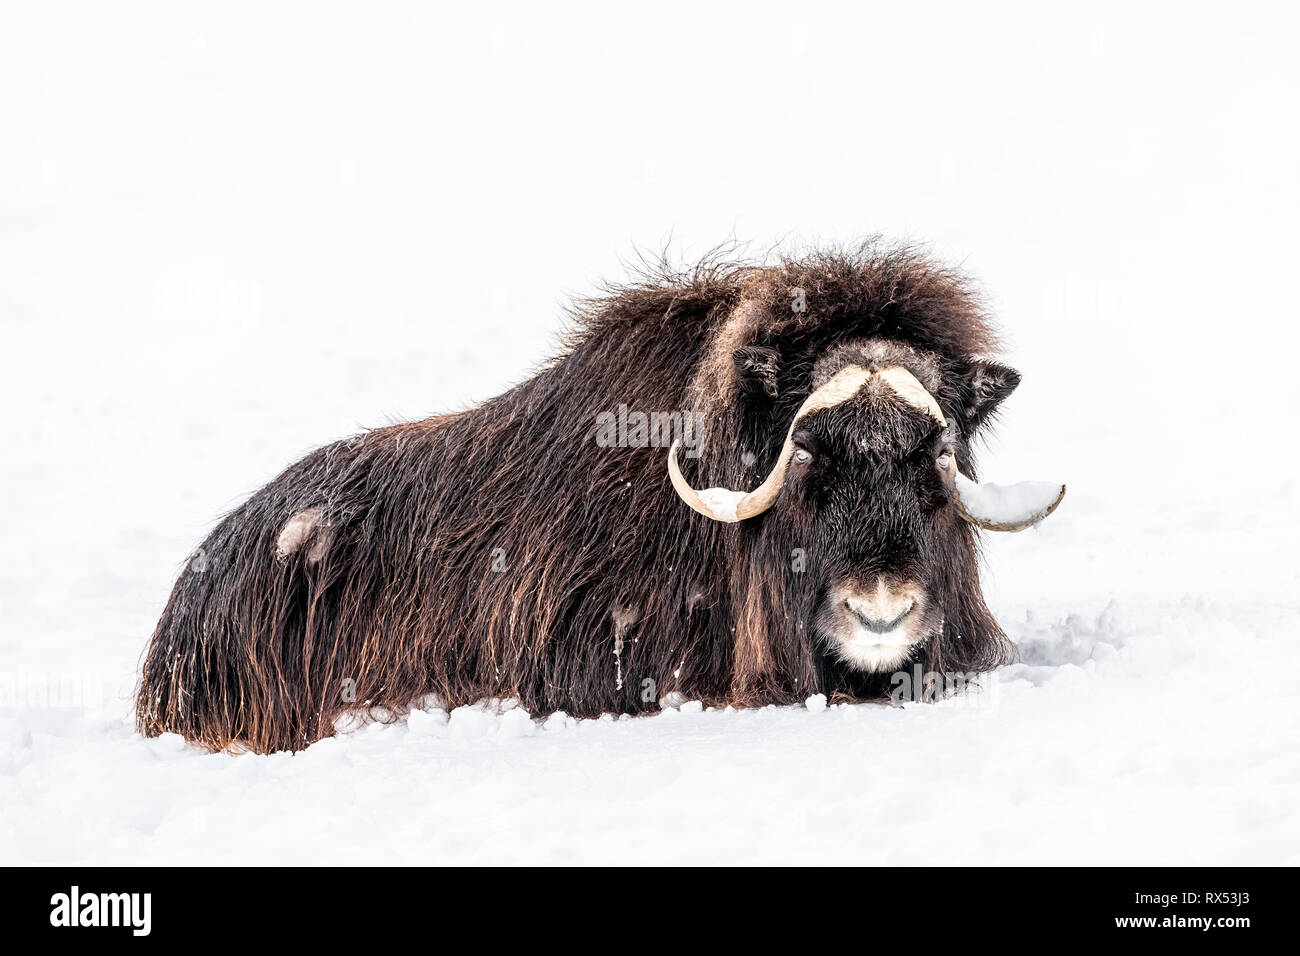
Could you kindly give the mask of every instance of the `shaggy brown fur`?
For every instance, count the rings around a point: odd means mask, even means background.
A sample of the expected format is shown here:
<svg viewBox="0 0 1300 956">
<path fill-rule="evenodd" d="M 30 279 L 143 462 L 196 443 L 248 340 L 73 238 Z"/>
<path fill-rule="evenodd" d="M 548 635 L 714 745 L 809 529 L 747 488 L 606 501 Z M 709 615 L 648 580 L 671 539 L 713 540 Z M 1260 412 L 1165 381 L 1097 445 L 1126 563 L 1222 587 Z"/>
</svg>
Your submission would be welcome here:
<svg viewBox="0 0 1300 956">
<path fill-rule="evenodd" d="M 971 476 L 970 438 L 1014 381 L 990 391 L 974 358 L 996 346 L 980 301 L 967 279 L 913 251 L 869 244 L 851 252 L 824 254 L 763 268 L 707 262 L 686 275 L 663 273 L 577 306 L 565 353 L 519 386 L 469 411 L 372 431 L 319 449 L 292 466 L 221 521 L 201 547 L 206 559 L 183 570 L 146 652 L 137 700 L 138 726 L 148 736 L 171 731 L 218 749 L 236 743 L 260 752 L 301 748 L 332 732 L 336 717 L 366 704 L 399 713 L 427 692 L 453 706 L 487 697 L 516 698 L 533 714 L 644 713 L 673 691 L 714 703 L 750 704 L 801 700 L 816 691 L 862 698 L 881 694 L 883 677 L 850 673 L 821 654 L 809 632 L 826 576 L 791 572 L 791 549 L 806 548 L 813 571 L 828 530 L 794 500 L 737 526 L 716 523 L 687 510 L 669 485 L 664 448 L 600 448 L 594 439 L 597 413 L 618 408 L 703 411 L 702 456 L 684 463 L 695 485 L 752 488 L 771 468 L 797 406 L 810 393 L 817 361 L 836 345 L 881 337 L 916 349 L 942 373 L 934 394 L 956 422 L 958 462 Z M 944 623 L 920 658 L 929 669 L 984 669 L 1009 659 L 1009 645 L 980 598 L 973 531 L 938 499 L 927 505 L 899 499 L 912 524 Z M 896 520 L 868 501 L 881 528 Z M 910 427 L 899 410 L 892 428 Z M 806 310 L 791 305 L 802 289 Z"/>
</svg>

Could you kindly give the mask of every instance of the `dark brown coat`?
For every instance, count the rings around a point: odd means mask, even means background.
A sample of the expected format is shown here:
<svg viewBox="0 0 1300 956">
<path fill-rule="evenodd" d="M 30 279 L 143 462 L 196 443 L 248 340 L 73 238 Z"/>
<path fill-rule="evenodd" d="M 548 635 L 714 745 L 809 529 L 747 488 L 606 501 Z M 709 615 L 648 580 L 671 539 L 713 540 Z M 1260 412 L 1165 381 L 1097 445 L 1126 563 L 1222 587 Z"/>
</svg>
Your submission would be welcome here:
<svg viewBox="0 0 1300 956">
<path fill-rule="evenodd" d="M 399 712 L 425 693 L 437 693 L 449 707 L 487 697 L 516 698 L 534 715 L 561 709 L 578 716 L 655 710 L 666 693 L 739 704 L 801 700 L 813 692 L 874 697 L 883 685 L 852 678 L 819 658 L 802 625 L 815 612 L 816 575 L 790 575 L 790 530 L 764 515 L 738 526 L 714 523 L 684 508 L 669 485 L 663 448 L 604 448 L 594 440 L 597 413 L 618 408 L 702 411 L 707 428 L 694 484 L 750 488 L 772 464 L 794 411 L 809 392 L 813 362 L 839 342 L 879 336 L 924 349 L 951 371 L 947 406 L 967 409 L 960 460 L 970 472 L 968 440 L 987 415 L 963 369 L 996 346 L 979 300 L 966 278 L 913 252 L 868 247 L 757 268 L 706 263 L 687 275 L 659 274 L 576 307 L 565 353 L 523 383 L 470 411 L 379 429 L 319 449 L 292 466 L 221 521 L 180 576 L 146 653 L 137 702 L 139 728 L 148 735 L 171 731 L 216 748 L 236 743 L 258 751 L 298 749 L 330 733 L 339 714 L 364 703 Z M 980 598 L 973 531 L 956 519 L 944 525 L 938 585 L 949 623 L 926 649 L 926 667 L 981 670 L 1009 658 L 1009 646 Z M 803 290 L 805 311 L 792 308 L 792 290 Z"/>
</svg>

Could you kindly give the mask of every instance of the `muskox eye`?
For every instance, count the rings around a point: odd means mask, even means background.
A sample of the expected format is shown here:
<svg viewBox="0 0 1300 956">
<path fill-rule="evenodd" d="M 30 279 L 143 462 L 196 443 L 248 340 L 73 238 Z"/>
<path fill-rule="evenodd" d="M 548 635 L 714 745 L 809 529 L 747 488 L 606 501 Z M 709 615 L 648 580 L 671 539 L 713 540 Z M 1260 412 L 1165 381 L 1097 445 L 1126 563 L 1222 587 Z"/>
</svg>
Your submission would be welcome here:
<svg viewBox="0 0 1300 956">
<path fill-rule="evenodd" d="M 940 470 L 946 470 L 951 463 L 952 458 L 950 453 L 944 451 L 936 460 L 936 464 Z"/>
<path fill-rule="evenodd" d="M 807 464 L 812 461 L 813 456 L 811 452 L 803 448 L 797 448 L 794 453 L 793 458 L 794 461 L 800 464 Z"/>
</svg>

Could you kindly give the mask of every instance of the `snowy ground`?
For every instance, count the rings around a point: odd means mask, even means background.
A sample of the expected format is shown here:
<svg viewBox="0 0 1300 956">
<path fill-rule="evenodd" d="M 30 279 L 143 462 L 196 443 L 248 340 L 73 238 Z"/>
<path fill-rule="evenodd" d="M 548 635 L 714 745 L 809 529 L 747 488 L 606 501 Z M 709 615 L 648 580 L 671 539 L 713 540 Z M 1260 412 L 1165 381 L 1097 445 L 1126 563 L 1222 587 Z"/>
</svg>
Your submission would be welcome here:
<svg viewBox="0 0 1300 956">
<path fill-rule="evenodd" d="M 1282 4 L 1205 10 L 1121 5 L 1058 22 L 1035 5 L 975 12 L 956 5 L 827 9 L 749 8 L 743 17 L 673 4 L 641 9 L 522 7 L 509 16 L 390 6 L 359 19 L 333 7 L 54 5 L 0 13 L 0 287 L 5 525 L 0 562 L 0 863 L 313 862 L 1300 863 L 1300 621 L 1294 372 L 1299 146 L 1292 115 L 1297 15 Z M 667 245 L 684 259 L 731 235 L 788 248 L 876 233 L 921 240 L 982 277 L 1007 333 L 1008 358 L 1026 375 L 983 459 L 988 479 L 1064 478 L 1068 499 L 1040 530 L 990 540 L 985 590 L 1024 660 L 994 675 L 983 695 L 934 705 L 668 713 L 652 718 L 579 722 L 471 709 L 363 729 L 292 756 L 206 756 L 176 739 L 143 740 L 131 732 L 129 698 L 139 657 L 180 565 L 217 516 L 310 447 L 368 426 L 460 406 L 508 387 L 551 351 L 564 297 L 625 274 L 618 258 Z"/>
</svg>

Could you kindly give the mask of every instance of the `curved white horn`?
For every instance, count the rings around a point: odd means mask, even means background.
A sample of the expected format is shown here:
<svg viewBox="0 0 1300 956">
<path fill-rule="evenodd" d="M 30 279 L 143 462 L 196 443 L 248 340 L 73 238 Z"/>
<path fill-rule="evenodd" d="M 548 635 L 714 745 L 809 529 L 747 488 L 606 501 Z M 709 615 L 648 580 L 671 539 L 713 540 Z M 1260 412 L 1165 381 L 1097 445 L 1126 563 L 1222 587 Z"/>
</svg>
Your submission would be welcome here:
<svg viewBox="0 0 1300 956">
<path fill-rule="evenodd" d="M 1019 531 L 1036 524 L 1051 514 L 1063 500 L 1066 488 L 1063 483 L 1023 482 L 1009 486 L 988 483 L 977 484 L 959 472 L 950 464 L 954 478 L 952 485 L 954 507 L 965 520 L 986 530 L 1010 532 Z M 909 371 L 901 367 L 882 369 L 878 374 L 904 400 L 927 411 L 946 427 L 947 422 L 936 400 Z"/>
<path fill-rule="evenodd" d="M 885 382 L 898 396 L 908 403 L 929 413 L 942 426 L 947 426 L 947 421 L 936 400 L 911 372 L 899 365 L 880 370 L 877 374 L 881 381 Z"/>
<path fill-rule="evenodd" d="M 930 414 L 942 426 L 948 422 L 936 400 L 911 372 L 898 365 L 872 372 L 858 365 L 847 365 L 807 397 L 792 420 L 776 464 L 762 484 L 748 494 L 717 486 L 697 492 L 683 477 L 676 458 L 678 442 L 674 441 L 669 453 L 668 468 L 672 485 L 684 502 L 698 513 L 715 520 L 734 524 L 770 509 L 779 495 L 794 448 L 792 437 L 799 420 L 813 411 L 837 405 L 856 394 L 874 375 L 906 402 Z M 954 479 L 952 484 L 954 507 L 964 519 L 984 529 L 996 531 L 1019 531 L 1044 519 L 1058 507 L 1065 494 L 1065 485 L 1040 482 L 1024 482 L 1011 486 L 974 483 L 951 466 Z"/>
<path fill-rule="evenodd" d="M 957 471 L 954 481 L 954 505 L 959 514 L 969 522 L 990 531 L 1016 532 L 1036 524 L 1054 512 L 1063 499 L 1067 487 L 1061 483 L 1027 481 L 1008 486 L 989 483 L 977 484 Z"/>
<path fill-rule="evenodd" d="M 777 463 L 761 485 L 748 494 L 719 487 L 696 491 L 682 476 L 676 458 L 677 440 L 670 449 L 668 468 L 673 486 L 682 500 L 694 510 L 715 520 L 731 523 L 752 517 L 770 508 L 779 495 L 787 468 L 794 451 L 792 436 L 799 419 L 814 411 L 839 404 L 854 395 L 873 374 L 859 365 L 847 365 L 804 400 L 789 427 Z"/>
<path fill-rule="evenodd" d="M 735 522 L 740 520 L 737 513 L 739 503 L 745 497 L 745 493 L 718 487 L 698 492 L 686 481 L 680 470 L 676 457 L 679 440 L 673 440 L 668 459 L 668 470 L 673 487 L 681 499 L 696 512 L 713 519 L 726 522 Z"/>
</svg>

